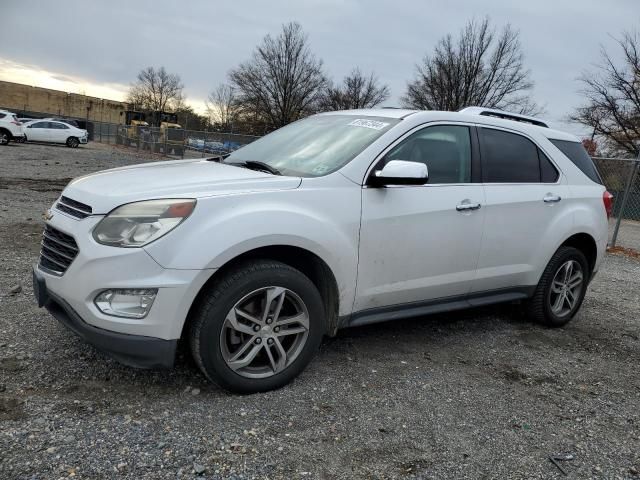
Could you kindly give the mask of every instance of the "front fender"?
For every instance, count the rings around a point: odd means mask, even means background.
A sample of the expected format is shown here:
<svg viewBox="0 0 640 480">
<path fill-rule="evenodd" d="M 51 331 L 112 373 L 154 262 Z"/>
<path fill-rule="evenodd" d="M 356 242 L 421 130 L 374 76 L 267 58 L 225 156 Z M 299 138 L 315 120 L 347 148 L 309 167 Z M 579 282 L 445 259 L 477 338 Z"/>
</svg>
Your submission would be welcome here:
<svg viewBox="0 0 640 480">
<path fill-rule="evenodd" d="M 257 248 L 278 245 L 298 247 L 310 251 L 325 261 L 335 276 L 340 294 L 340 315 L 352 306 L 356 280 L 360 208 L 359 188 L 332 188 L 330 193 L 323 189 L 297 190 L 211 197 L 200 200 L 192 216 L 173 232 L 146 247 L 147 251 L 162 267 L 180 269 L 217 269 L 244 253 Z"/>
</svg>

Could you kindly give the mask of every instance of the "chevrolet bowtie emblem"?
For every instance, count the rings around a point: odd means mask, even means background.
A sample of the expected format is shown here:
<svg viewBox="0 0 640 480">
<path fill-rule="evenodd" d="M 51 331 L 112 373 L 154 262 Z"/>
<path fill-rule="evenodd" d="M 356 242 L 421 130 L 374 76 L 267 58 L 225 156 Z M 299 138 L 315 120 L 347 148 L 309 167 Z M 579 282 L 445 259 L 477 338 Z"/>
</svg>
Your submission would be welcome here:
<svg viewBox="0 0 640 480">
<path fill-rule="evenodd" d="M 42 216 L 45 221 L 49 221 L 53 216 L 53 214 L 50 209 L 47 209 L 42 215 Z"/>
</svg>

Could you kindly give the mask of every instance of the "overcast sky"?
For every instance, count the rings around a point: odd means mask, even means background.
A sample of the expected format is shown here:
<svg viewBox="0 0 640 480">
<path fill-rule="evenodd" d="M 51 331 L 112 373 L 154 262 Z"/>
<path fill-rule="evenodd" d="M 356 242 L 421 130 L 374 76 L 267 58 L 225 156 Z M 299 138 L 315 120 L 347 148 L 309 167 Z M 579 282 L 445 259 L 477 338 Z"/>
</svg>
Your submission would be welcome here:
<svg viewBox="0 0 640 480">
<path fill-rule="evenodd" d="M 397 105 L 409 79 L 414 75 L 416 63 L 447 33 L 457 33 L 468 19 L 488 15 L 496 27 L 509 23 L 520 31 L 525 60 L 535 83 L 533 99 L 547 108 L 546 119 L 579 134 L 583 129 L 562 122 L 567 114 L 581 102 L 576 79 L 581 71 L 598 61 L 600 45 L 612 50 L 615 44 L 611 37 L 640 26 L 640 0 L 403 0 L 207 1 L 122 1 L 94 2 L 67 0 L 40 2 L 28 0 L 3 0 L 3 24 L 0 30 L 0 79 L 118 99 L 122 98 L 128 86 L 142 67 L 162 65 L 182 77 L 187 96 L 196 109 L 201 109 L 208 92 L 225 80 L 228 70 L 249 57 L 254 48 L 267 33 L 278 34 L 282 22 L 299 21 L 309 37 L 311 48 L 322 59 L 329 77 L 339 80 L 356 65 L 366 72 L 373 70 L 391 88 L 392 96 L 386 105 Z"/>
</svg>

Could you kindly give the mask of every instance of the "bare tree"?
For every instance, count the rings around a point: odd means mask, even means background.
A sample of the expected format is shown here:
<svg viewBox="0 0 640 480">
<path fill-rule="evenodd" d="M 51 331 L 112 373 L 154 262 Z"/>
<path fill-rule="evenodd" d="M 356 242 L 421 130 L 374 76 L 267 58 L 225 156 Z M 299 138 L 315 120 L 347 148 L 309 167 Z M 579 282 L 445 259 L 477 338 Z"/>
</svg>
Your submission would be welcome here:
<svg viewBox="0 0 640 480">
<path fill-rule="evenodd" d="M 411 108 L 456 111 L 467 106 L 480 106 L 503 109 L 525 114 L 538 114 L 542 110 L 529 98 L 529 92 L 533 86 L 529 72 L 524 66 L 524 58 L 519 39 L 519 34 L 508 25 L 498 33 L 490 25 L 490 19 L 486 18 L 480 22 L 471 19 L 463 29 L 455 41 L 451 35 L 447 35 L 438 42 L 432 55 L 425 56 L 421 65 L 416 66 L 417 74 L 415 79 L 408 83 L 407 90 L 402 99 L 404 105 Z"/>
<path fill-rule="evenodd" d="M 265 36 L 262 42 L 255 50 L 251 59 L 230 72 L 229 77 L 231 84 L 237 91 L 239 104 L 246 111 L 254 110 L 256 115 L 265 122 L 278 128 L 313 112 L 317 104 L 321 92 L 326 82 L 322 69 L 322 61 L 316 58 L 309 49 L 307 37 L 299 24 L 294 22 L 283 25 L 281 33 L 275 38 L 270 35 Z"/>
<path fill-rule="evenodd" d="M 229 129 L 236 118 L 238 114 L 239 109 L 234 87 L 227 84 L 220 84 L 216 89 L 209 94 L 205 103 L 208 115 L 212 122 L 219 124 L 222 129 Z"/>
<path fill-rule="evenodd" d="M 371 108 L 376 106 L 388 99 L 390 95 L 389 87 L 386 85 L 380 85 L 377 77 L 372 72 L 368 77 L 364 76 L 360 70 L 356 68 L 347 76 L 343 80 L 342 85 L 335 85 L 328 83 L 320 101 L 320 108 L 327 111 L 338 110 L 343 110 L 363 108 Z"/>
<path fill-rule="evenodd" d="M 131 85 L 126 102 L 133 104 L 135 108 L 163 111 L 177 102 L 179 106 L 184 102 L 183 95 L 183 85 L 178 74 L 169 74 L 163 66 L 156 70 L 154 67 L 147 67 L 139 72 L 136 82 Z"/>
<path fill-rule="evenodd" d="M 616 64 L 609 53 L 602 47 L 601 52 L 601 62 L 593 71 L 584 73 L 580 79 L 583 86 L 582 93 L 586 96 L 587 102 L 575 112 L 571 119 L 591 128 L 594 136 L 601 137 L 605 145 L 615 153 L 624 152 L 637 155 L 638 147 L 633 143 L 640 140 L 640 34 L 636 32 L 626 32 L 616 41 L 621 50 L 622 60 L 620 64 Z"/>
</svg>

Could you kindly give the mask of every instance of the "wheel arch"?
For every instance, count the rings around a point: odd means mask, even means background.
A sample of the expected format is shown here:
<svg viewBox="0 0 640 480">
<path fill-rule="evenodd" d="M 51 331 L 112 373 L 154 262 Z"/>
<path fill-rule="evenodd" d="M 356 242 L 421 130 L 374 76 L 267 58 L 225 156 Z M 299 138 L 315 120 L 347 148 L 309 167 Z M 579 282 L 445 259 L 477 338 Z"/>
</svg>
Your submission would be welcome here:
<svg viewBox="0 0 640 480">
<path fill-rule="evenodd" d="M 589 273 L 592 274 L 596 264 L 598 253 L 596 240 L 589 234 L 581 231 L 580 233 L 576 233 L 567 238 L 559 247 L 568 246 L 573 247 L 581 251 L 587 259 L 589 266 Z"/>
<path fill-rule="evenodd" d="M 306 249 L 295 246 L 282 244 L 258 247 L 244 252 L 230 259 L 214 272 L 199 290 L 190 307 L 182 329 L 181 338 L 185 338 L 195 311 L 203 300 L 205 294 L 214 283 L 228 272 L 242 263 L 257 259 L 266 259 L 278 261 L 297 269 L 307 276 L 318 289 L 322 298 L 327 316 L 325 330 L 327 334 L 334 335 L 337 330 L 338 324 L 340 298 L 337 280 L 334 273 L 326 262 L 316 254 Z"/>
<path fill-rule="evenodd" d="M 13 137 L 11 131 L 4 127 L 0 127 L 0 133 L 6 133 L 8 136 L 7 141 L 9 142 Z"/>
</svg>

